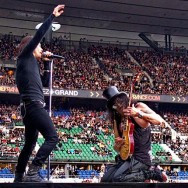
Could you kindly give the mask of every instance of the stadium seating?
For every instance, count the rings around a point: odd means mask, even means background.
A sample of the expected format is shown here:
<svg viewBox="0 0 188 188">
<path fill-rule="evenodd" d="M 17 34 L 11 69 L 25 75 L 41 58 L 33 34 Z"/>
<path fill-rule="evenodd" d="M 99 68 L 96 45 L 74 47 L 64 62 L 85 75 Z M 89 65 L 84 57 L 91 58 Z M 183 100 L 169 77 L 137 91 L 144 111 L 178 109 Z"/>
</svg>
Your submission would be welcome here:
<svg viewBox="0 0 188 188">
<path fill-rule="evenodd" d="M 99 177 L 99 173 L 95 170 L 77 170 L 77 174 L 78 174 L 80 179 L 89 179 L 95 176 L 98 177 Z"/>
<path fill-rule="evenodd" d="M 0 172 L 0 178 L 14 178 L 14 174 L 9 170 L 11 169 L 5 168 L 3 169 L 1 169 Z"/>
</svg>

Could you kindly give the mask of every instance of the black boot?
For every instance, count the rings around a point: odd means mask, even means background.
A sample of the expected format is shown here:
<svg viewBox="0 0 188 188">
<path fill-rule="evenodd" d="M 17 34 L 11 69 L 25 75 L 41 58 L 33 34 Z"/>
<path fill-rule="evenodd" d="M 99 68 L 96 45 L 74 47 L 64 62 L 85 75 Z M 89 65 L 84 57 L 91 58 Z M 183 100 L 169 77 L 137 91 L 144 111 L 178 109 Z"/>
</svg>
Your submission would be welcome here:
<svg viewBox="0 0 188 188">
<path fill-rule="evenodd" d="M 23 177 L 23 182 L 44 182 L 44 179 L 42 177 L 41 178 L 39 174 L 40 166 L 38 166 L 31 164 L 29 167 L 28 171 L 24 178 Z"/>
<path fill-rule="evenodd" d="M 113 182 L 145 182 L 147 180 L 155 180 L 161 182 L 166 182 L 167 180 L 167 176 L 164 174 L 163 174 L 161 170 L 157 168 L 153 169 L 155 170 L 143 170 L 135 172 L 134 172 L 127 174 L 122 174 L 117 177 L 116 176 L 113 180 Z"/>
<path fill-rule="evenodd" d="M 143 171 L 146 179 L 149 180 L 155 180 L 161 182 L 166 182 L 167 180 L 167 176 L 164 174 L 163 174 L 161 170 L 157 168 L 153 169 L 155 170 L 145 170 Z"/>
<path fill-rule="evenodd" d="M 23 181 L 23 179 L 24 173 L 20 173 L 16 172 L 15 173 L 14 183 L 19 183 Z"/>
</svg>

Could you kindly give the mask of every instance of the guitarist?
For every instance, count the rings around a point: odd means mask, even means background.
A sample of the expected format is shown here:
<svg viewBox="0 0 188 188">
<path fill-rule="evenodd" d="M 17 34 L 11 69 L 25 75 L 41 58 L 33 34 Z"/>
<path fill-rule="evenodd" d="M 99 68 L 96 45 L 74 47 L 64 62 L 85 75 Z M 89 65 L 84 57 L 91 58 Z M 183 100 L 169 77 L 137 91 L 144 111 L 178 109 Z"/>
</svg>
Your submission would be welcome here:
<svg viewBox="0 0 188 188">
<path fill-rule="evenodd" d="M 125 139 L 122 138 L 123 132 L 123 126 L 127 126 L 123 120 L 128 117 L 130 123 L 134 124 L 134 129 L 133 134 L 134 144 L 132 143 L 134 147 L 133 151 L 127 159 L 123 160 L 120 155 L 116 155 L 116 164 L 109 167 L 107 171 L 102 178 L 100 182 L 144 182 L 147 180 L 156 180 L 162 182 L 167 180 L 166 176 L 158 169 L 156 168 L 153 170 L 149 170 L 151 166 L 151 133 L 150 124 L 161 125 L 163 120 L 161 117 L 152 110 L 145 104 L 141 102 L 129 105 L 129 98 L 125 92 L 119 92 L 115 86 L 112 86 L 103 91 L 103 95 L 107 100 L 107 106 L 110 118 L 113 123 L 114 127 L 115 140 L 114 149 L 120 153 L 121 148 L 125 143 Z"/>
</svg>

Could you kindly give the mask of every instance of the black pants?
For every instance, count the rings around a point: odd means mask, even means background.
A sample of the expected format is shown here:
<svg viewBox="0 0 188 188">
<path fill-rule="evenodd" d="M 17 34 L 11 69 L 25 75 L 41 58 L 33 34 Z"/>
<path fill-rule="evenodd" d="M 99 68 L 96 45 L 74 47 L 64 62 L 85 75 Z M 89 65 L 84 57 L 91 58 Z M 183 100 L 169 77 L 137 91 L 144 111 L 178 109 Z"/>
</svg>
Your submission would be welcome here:
<svg viewBox="0 0 188 188">
<path fill-rule="evenodd" d="M 28 104 L 24 103 L 21 107 L 21 113 L 23 118 L 23 122 L 25 126 L 25 144 L 20 154 L 18 159 L 18 163 L 16 168 L 16 172 L 21 173 L 25 172 L 25 169 L 27 165 L 30 156 L 36 144 L 38 136 L 38 132 L 40 132 L 44 138 L 46 140 L 45 141 L 38 151 L 32 163 L 33 164 L 38 166 L 42 166 L 42 165 L 50 154 L 56 145 L 58 141 L 58 137 L 55 128 L 51 119 L 48 114 L 44 108 L 44 106 L 41 102 L 37 101 L 33 101 Z"/>
<path fill-rule="evenodd" d="M 148 170 L 150 166 L 149 166 L 138 161 L 133 157 L 132 158 L 125 161 L 121 160 L 121 159 L 117 161 L 117 163 L 113 165 L 111 165 L 107 168 L 107 172 L 104 175 L 101 180 L 101 182 L 117 182 L 119 181 L 119 177 L 123 175 L 122 174 L 125 176 L 128 175 L 138 173 L 142 170 Z"/>
</svg>

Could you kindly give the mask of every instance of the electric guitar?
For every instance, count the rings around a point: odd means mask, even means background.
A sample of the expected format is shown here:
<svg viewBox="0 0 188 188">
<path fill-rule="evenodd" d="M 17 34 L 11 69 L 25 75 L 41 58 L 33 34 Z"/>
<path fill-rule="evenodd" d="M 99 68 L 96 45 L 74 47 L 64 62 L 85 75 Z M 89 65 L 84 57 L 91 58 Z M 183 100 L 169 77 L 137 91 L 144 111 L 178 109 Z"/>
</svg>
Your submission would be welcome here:
<svg viewBox="0 0 188 188">
<path fill-rule="evenodd" d="M 124 122 L 125 124 L 123 128 L 122 137 L 123 138 L 125 142 L 124 145 L 121 146 L 120 151 L 120 155 L 122 159 L 122 160 L 126 160 L 128 157 L 132 156 L 132 155 L 134 152 L 134 139 L 133 135 L 134 129 L 134 125 L 131 121 L 130 117 L 124 117 Z M 135 77 L 131 84 L 129 100 L 129 105 L 127 106 L 130 106 L 131 105 L 133 89 L 135 84 L 139 80 L 142 73 L 139 72 Z"/>
</svg>

